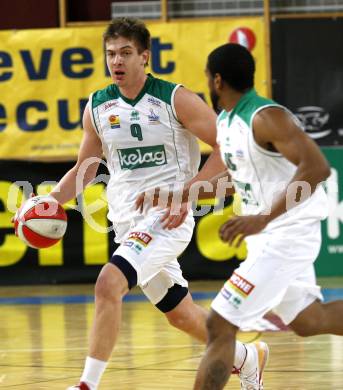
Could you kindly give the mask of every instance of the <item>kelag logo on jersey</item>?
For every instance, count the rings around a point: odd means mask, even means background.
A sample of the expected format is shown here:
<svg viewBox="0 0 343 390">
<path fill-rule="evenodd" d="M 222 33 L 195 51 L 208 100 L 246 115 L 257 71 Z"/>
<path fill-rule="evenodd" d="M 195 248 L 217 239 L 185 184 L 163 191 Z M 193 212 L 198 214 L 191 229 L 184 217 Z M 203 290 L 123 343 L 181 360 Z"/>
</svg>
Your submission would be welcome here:
<svg viewBox="0 0 343 390">
<path fill-rule="evenodd" d="M 120 165 L 122 169 L 127 169 L 132 170 L 140 168 L 145 168 L 159 166 L 167 164 L 166 154 L 165 150 L 164 145 L 157 145 L 151 146 L 132 148 L 122 149 L 117 149 Z"/>
</svg>

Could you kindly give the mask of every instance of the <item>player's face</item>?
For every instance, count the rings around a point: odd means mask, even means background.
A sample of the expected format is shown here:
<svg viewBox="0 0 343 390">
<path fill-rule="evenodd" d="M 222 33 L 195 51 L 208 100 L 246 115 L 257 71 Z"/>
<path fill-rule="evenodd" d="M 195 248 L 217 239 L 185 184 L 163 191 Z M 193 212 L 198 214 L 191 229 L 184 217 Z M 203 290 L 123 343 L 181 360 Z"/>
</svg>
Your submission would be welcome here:
<svg viewBox="0 0 343 390">
<path fill-rule="evenodd" d="M 145 74 L 144 68 L 149 58 L 149 53 L 148 49 L 140 53 L 135 42 L 124 37 L 117 37 L 119 38 L 107 40 L 105 44 L 107 65 L 113 81 L 115 83 L 120 87 L 125 87 L 129 86 L 133 83 L 140 77 Z"/>
<path fill-rule="evenodd" d="M 205 71 L 207 78 L 208 82 L 208 86 L 211 100 L 212 104 L 214 110 L 217 111 L 220 109 L 219 106 L 219 96 L 217 92 L 215 84 L 214 79 L 208 69 L 206 67 L 206 71 Z"/>
</svg>

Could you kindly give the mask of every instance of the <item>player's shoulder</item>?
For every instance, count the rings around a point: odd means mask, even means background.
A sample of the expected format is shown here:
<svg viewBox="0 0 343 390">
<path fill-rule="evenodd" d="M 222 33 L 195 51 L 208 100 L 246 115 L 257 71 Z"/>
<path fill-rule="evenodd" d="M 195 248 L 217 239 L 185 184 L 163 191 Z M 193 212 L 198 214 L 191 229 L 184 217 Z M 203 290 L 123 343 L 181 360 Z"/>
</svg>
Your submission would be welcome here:
<svg viewBox="0 0 343 390">
<path fill-rule="evenodd" d="M 246 95 L 246 104 L 242 105 L 242 109 L 248 110 L 249 111 L 253 111 L 258 109 L 262 107 L 271 106 L 277 106 L 278 104 L 273 100 L 269 98 L 260 95 L 254 90 L 256 89 L 251 89 Z"/>
<path fill-rule="evenodd" d="M 237 115 L 247 123 L 247 125 L 251 125 L 251 120 L 255 117 L 257 113 L 267 108 L 276 107 L 282 107 L 273 100 L 260 95 L 256 93 L 257 92 L 253 89 L 244 95 L 237 105 L 234 111 Z"/>
<path fill-rule="evenodd" d="M 171 103 L 176 90 L 180 85 L 166 80 L 155 77 L 150 74 L 149 73 L 148 77 L 149 82 L 147 90 L 147 93 L 155 98 L 160 100 L 170 105 Z"/>
<path fill-rule="evenodd" d="M 96 91 L 92 93 L 91 98 L 91 103 L 93 109 L 109 100 L 111 100 L 119 98 L 119 93 L 116 86 L 114 84 L 110 84 L 104 88 Z"/>
</svg>

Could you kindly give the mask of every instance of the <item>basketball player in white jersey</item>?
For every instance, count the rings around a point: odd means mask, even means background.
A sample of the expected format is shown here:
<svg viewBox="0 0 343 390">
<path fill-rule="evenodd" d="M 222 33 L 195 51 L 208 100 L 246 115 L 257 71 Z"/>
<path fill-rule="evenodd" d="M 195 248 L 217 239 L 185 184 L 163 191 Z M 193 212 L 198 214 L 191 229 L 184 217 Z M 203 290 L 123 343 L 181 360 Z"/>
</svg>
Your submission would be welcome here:
<svg viewBox="0 0 343 390">
<path fill-rule="evenodd" d="M 309 336 L 329 333 L 343 336 L 343 300 L 323 304 L 320 289 L 316 284 L 315 272 L 313 264 L 319 252 L 321 243 L 321 220 L 326 217 L 328 207 L 326 197 L 321 184 L 330 174 L 329 166 L 317 145 L 303 132 L 293 115 L 285 108 L 268 99 L 258 96 L 253 88 L 255 66 L 253 57 L 242 45 L 226 44 L 214 50 L 208 57 L 207 74 L 212 100 L 223 109 L 217 120 L 217 136 L 222 158 L 226 165 L 236 192 L 240 194 L 242 201 L 242 215 L 231 219 L 222 226 L 220 233 L 223 240 L 238 245 L 245 237 L 248 245 L 248 255 L 224 286 L 212 303 L 212 309 L 207 323 L 209 335 L 207 349 L 199 367 L 194 390 L 222 390 L 229 378 L 233 364 L 236 334 L 239 328 L 254 322 L 273 309 L 294 332 L 301 336 Z M 259 357 L 259 369 L 255 375 L 262 389 L 262 371 L 267 360 L 262 348 Z M 196 177 L 191 182 L 196 183 Z"/>
<path fill-rule="evenodd" d="M 97 388 L 116 341 L 121 321 L 122 298 L 137 284 L 153 304 L 164 313 L 171 324 L 203 342 L 207 341 L 206 320 L 208 312 L 193 302 L 177 260 L 190 241 L 194 225 L 193 217 L 186 204 L 182 205 L 181 213 L 165 220 L 162 227 L 161 217 L 165 211 L 151 207 L 143 217 L 135 208 L 134 201 L 140 192 L 164 184 L 169 185 L 191 179 L 197 172 L 200 157 L 196 136 L 214 148 L 209 162 L 214 159 L 222 164 L 215 156 L 220 153 L 216 144 L 215 113 L 197 95 L 178 85 L 161 80 L 145 73 L 145 68 L 149 61 L 150 35 L 143 22 L 128 18 L 121 18 L 112 21 L 104 33 L 107 64 L 114 84 L 92 94 L 84 113 L 83 121 L 84 133 L 76 165 L 63 177 L 51 194 L 62 204 L 73 198 L 95 177 L 100 160 L 104 152 L 110 174 L 107 192 L 110 219 L 113 223 L 116 234 L 116 242 L 120 244 L 108 264 L 103 267 L 95 285 L 95 318 L 90 337 L 89 351 L 80 383 L 68 389 L 93 390 Z M 237 341 L 235 362 L 243 388 L 257 366 L 257 354 L 260 344 L 247 346 Z M 207 176 L 213 175 L 213 165 L 206 164 L 204 170 Z M 78 189 L 76 185 L 80 178 L 80 169 L 82 186 Z M 163 229 L 165 224 L 170 228 L 176 225 L 181 225 L 174 229 Z M 211 166 L 211 171 L 207 170 L 206 166 Z"/>
</svg>

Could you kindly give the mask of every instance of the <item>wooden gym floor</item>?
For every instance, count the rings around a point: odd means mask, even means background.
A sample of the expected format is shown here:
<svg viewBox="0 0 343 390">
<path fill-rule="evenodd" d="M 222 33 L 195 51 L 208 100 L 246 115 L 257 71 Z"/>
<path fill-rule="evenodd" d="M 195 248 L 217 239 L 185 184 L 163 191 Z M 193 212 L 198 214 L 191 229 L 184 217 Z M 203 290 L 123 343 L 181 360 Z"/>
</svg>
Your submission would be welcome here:
<svg viewBox="0 0 343 390">
<path fill-rule="evenodd" d="M 44 389 L 56 390 L 65 388 L 78 382 L 87 350 L 87 340 L 93 316 L 93 286 L 87 285 L 72 286 L 46 286 L 0 287 L 0 388 L 7 389 L 35 390 Z M 108 368 L 105 373 L 100 388 L 104 390 L 191 390 L 199 360 L 204 350 L 202 345 L 169 326 L 163 316 L 137 290 L 133 290 L 124 305 L 122 331 Z M 273 320 L 259 323 L 260 329 L 272 329 L 264 332 L 254 331 L 240 332 L 239 339 L 248 342 L 261 338 L 269 344 L 271 352 L 270 360 L 265 372 L 265 390 L 336 390 L 343 389 L 343 337 L 326 335 L 303 339 L 287 331 L 278 331 L 278 323 Z M 191 285 L 191 291 L 199 304 L 209 308 L 211 300 L 220 287 L 222 282 L 196 282 Z M 326 300 L 343 298 L 343 279 L 328 279 L 319 281 L 324 288 Z M 239 389 L 239 381 L 233 376 L 226 388 Z"/>
</svg>

